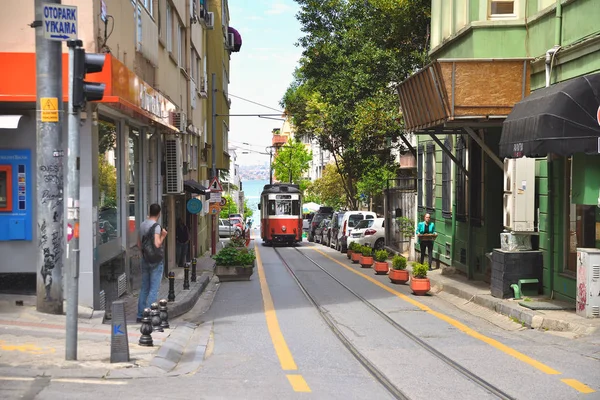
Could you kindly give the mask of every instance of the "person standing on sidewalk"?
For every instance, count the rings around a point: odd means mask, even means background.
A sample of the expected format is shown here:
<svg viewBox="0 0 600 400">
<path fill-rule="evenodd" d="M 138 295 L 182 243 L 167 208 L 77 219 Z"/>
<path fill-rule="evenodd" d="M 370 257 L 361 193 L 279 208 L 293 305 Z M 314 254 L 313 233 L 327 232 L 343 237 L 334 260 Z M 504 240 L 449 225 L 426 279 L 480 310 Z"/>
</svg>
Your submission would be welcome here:
<svg viewBox="0 0 600 400">
<path fill-rule="evenodd" d="M 151 304 L 157 301 L 158 293 L 163 273 L 164 263 L 163 242 L 167 235 L 167 231 L 158 224 L 158 219 L 160 218 L 161 208 L 159 204 L 151 204 L 149 210 L 149 217 L 140 224 L 140 230 L 138 234 L 138 245 L 142 253 L 141 262 L 142 280 L 138 303 L 137 322 L 141 322 L 143 311 L 145 308 L 149 308 Z M 156 256 L 163 253 L 163 259 Z M 149 247 L 154 245 L 154 249 Z"/>
<path fill-rule="evenodd" d="M 435 226 L 433 222 L 431 222 L 431 217 L 428 212 L 424 217 L 424 221 L 418 223 L 417 227 L 416 232 L 420 246 L 420 261 L 422 265 L 425 258 L 425 251 L 427 251 L 428 257 L 429 270 L 432 270 L 432 259 L 433 245 L 435 240 L 435 236 L 420 236 L 423 235 L 437 235 L 435 230 Z"/>
<path fill-rule="evenodd" d="M 179 267 L 183 267 L 188 260 L 188 256 L 189 240 L 190 236 L 188 227 L 184 224 L 183 218 L 179 217 L 176 232 L 176 262 Z"/>
</svg>

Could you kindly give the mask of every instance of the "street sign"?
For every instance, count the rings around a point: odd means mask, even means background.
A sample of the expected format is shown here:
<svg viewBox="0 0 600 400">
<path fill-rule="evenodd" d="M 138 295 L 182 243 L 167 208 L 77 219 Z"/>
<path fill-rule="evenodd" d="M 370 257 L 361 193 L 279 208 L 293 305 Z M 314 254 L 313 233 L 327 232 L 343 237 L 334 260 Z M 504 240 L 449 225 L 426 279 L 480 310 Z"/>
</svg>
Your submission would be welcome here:
<svg viewBox="0 0 600 400">
<path fill-rule="evenodd" d="M 222 200 L 221 193 L 222 192 L 211 192 L 210 194 L 210 198 L 209 202 L 212 203 L 221 203 L 221 198 Z"/>
<path fill-rule="evenodd" d="M 69 40 L 77 40 L 77 7 L 59 4 L 55 4 L 43 3 L 43 21 L 42 25 L 45 39 L 62 41 Z"/>
<path fill-rule="evenodd" d="M 217 177 L 216 177 L 214 178 L 213 178 L 209 186 L 210 190 L 213 192 L 222 192 L 223 190 L 222 186 Z"/>
<path fill-rule="evenodd" d="M 193 214 L 197 214 L 201 212 L 202 210 L 202 202 L 195 198 L 193 198 L 187 201 L 187 209 L 189 213 Z"/>
<path fill-rule="evenodd" d="M 71 241 L 74 235 L 73 228 L 71 224 L 68 224 L 67 227 L 67 241 Z"/>
<path fill-rule="evenodd" d="M 227 199 L 223 197 L 222 197 L 220 202 L 220 206 L 223 207 L 225 207 L 227 204 Z"/>
<path fill-rule="evenodd" d="M 597 113 L 597 121 L 600 126 L 600 108 L 599 106 Z"/>
<path fill-rule="evenodd" d="M 59 122 L 58 102 L 58 98 L 54 97 L 48 98 L 50 97 L 40 97 L 41 115 L 41 122 Z"/>
<path fill-rule="evenodd" d="M 210 214 L 215 215 L 216 215 L 220 213 L 220 208 L 219 204 L 214 203 L 210 203 Z"/>
</svg>

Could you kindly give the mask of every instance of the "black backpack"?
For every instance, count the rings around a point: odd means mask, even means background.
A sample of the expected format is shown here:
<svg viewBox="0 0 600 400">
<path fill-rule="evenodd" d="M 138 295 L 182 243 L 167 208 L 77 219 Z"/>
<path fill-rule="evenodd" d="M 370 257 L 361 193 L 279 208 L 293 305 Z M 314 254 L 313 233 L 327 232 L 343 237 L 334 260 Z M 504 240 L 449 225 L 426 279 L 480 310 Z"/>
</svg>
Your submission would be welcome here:
<svg viewBox="0 0 600 400">
<path fill-rule="evenodd" d="M 142 238 L 142 255 L 145 261 L 149 264 L 153 265 L 157 265 L 164 260 L 164 251 L 161 245 L 158 249 L 155 245 L 154 240 L 155 228 L 160 225 L 155 222 L 150 229 Z"/>
</svg>

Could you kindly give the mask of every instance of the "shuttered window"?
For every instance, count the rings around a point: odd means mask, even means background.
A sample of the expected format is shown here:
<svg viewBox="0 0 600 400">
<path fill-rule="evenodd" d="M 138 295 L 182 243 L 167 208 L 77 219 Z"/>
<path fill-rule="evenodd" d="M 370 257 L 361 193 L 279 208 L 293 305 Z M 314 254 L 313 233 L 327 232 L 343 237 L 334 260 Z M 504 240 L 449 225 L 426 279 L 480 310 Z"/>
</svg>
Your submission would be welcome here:
<svg viewBox="0 0 600 400">
<path fill-rule="evenodd" d="M 417 169 L 417 185 L 418 199 L 417 204 L 420 209 L 424 206 L 423 199 L 423 169 L 424 165 L 423 160 L 424 148 L 422 144 L 418 146 Z"/>
<path fill-rule="evenodd" d="M 451 177 L 452 164 L 451 166 L 452 161 L 449 155 L 444 151 L 442 154 L 442 214 L 444 218 L 451 218 L 452 214 L 452 200 L 451 202 L 452 194 L 452 175 Z M 444 145 L 450 152 L 453 149 L 451 136 L 447 134 Z"/>
<path fill-rule="evenodd" d="M 428 210 L 432 210 L 434 207 L 434 172 L 434 155 L 435 149 L 434 144 L 431 143 L 427 145 L 426 154 L 426 202 L 426 206 Z"/>
<path fill-rule="evenodd" d="M 456 168 L 456 218 L 463 221 L 466 220 L 467 207 L 466 198 L 466 176 L 461 168 Z M 462 136 L 458 136 L 455 148 L 455 156 L 460 165 L 466 168 L 466 145 Z"/>
</svg>

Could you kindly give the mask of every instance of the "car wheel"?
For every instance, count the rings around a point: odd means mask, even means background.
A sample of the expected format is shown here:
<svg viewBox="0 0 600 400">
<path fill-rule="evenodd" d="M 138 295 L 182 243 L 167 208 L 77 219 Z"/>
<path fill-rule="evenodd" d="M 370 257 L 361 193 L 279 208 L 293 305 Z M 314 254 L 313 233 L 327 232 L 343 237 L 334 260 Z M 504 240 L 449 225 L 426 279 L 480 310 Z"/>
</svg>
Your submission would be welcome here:
<svg viewBox="0 0 600 400">
<path fill-rule="evenodd" d="M 379 238 L 375 243 L 374 248 L 376 250 L 382 250 L 384 248 L 385 242 L 383 238 Z"/>
</svg>

